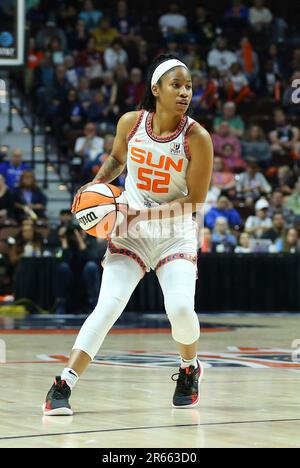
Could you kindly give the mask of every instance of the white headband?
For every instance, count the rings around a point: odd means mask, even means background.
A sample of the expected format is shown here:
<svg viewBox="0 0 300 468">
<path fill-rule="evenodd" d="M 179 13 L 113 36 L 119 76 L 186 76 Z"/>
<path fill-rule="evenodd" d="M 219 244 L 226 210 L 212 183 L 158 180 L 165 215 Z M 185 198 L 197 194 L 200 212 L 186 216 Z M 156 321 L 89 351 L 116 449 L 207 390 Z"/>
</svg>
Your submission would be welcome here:
<svg viewBox="0 0 300 468">
<path fill-rule="evenodd" d="M 151 83 L 151 87 L 154 85 L 158 83 L 159 79 L 167 72 L 173 68 L 179 66 L 181 66 L 188 70 L 188 68 L 184 63 L 179 60 L 175 59 L 170 59 L 160 64 L 155 70 L 152 76 Z"/>
</svg>

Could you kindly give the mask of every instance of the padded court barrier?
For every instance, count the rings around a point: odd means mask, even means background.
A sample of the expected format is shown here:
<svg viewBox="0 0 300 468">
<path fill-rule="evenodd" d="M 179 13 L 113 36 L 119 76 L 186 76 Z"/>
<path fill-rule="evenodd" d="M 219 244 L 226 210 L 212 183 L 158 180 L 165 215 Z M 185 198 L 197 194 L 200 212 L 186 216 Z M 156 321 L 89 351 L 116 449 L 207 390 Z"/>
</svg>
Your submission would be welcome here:
<svg viewBox="0 0 300 468">
<path fill-rule="evenodd" d="M 300 311 L 300 254 L 252 254 L 246 255 L 232 254 L 200 254 L 198 262 L 199 277 L 196 293 L 196 311 L 220 312 L 225 311 L 252 311 L 259 312 L 288 311 L 292 312 Z M 37 303 L 41 308 L 50 309 L 54 302 L 53 280 L 58 261 L 53 258 L 23 258 L 18 266 L 16 278 L 16 299 L 26 297 Z M 163 299 L 159 284 L 154 271 L 144 277 L 127 305 L 126 310 L 137 312 L 160 312 L 164 310 Z"/>
</svg>

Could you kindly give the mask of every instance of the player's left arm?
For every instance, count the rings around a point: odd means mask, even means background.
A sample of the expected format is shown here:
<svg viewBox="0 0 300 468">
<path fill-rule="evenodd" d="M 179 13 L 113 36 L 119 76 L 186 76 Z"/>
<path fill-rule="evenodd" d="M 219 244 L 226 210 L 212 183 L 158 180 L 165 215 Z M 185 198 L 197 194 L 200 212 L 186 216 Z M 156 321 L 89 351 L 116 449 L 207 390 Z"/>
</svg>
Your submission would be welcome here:
<svg viewBox="0 0 300 468">
<path fill-rule="evenodd" d="M 188 195 L 175 201 L 183 205 L 187 203 L 192 204 L 192 210 L 193 212 L 197 211 L 197 204 L 201 204 L 205 203 L 211 180 L 213 167 L 213 158 L 214 152 L 211 138 L 208 132 L 197 123 L 193 128 L 188 138 L 191 159 L 188 166 L 186 178 L 188 191 Z"/>
</svg>

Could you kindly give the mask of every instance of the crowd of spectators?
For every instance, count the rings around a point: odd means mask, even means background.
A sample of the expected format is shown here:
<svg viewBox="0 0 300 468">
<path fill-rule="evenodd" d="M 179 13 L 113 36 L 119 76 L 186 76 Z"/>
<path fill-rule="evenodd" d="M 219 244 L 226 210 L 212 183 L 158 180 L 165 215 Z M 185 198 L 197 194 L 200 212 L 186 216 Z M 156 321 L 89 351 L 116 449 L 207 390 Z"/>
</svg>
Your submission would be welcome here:
<svg viewBox="0 0 300 468">
<path fill-rule="evenodd" d="M 194 94 L 190 109 L 191 115 L 211 132 L 215 152 L 214 171 L 206 206 L 205 225 L 202 232 L 204 252 L 298 252 L 300 219 L 300 106 L 294 99 L 293 81 L 300 78 L 300 36 L 298 22 L 300 14 L 296 6 L 292 8 L 278 1 L 240 0 L 214 2 L 190 1 L 188 10 L 183 2 L 144 2 L 142 8 L 139 2 L 122 0 L 111 2 L 95 0 L 30 0 L 27 7 L 27 28 L 28 32 L 27 59 L 23 87 L 38 116 L 50 129 L 56 141 L 61 160 L 70 165 L 70 174 L 75 187 L 91 179 L 111 152 L 118 118 L 125 112 L 137 109 L 144 91 L 146 73 L 149 63 L 159 53 L 172 53 L 185 62 L 191 70 Z M 0 165 L 0 223 L 4 224 L 9 217 L 19 223 L 46 219 L 46 199 L 36 184 L 32 170 L 21 162 L 20 151 L 15 149 L 10 159 Z M 73 234 L 73 245 L 85 251 L 87 241 L 82 234 Z M 65 292 L 74 280 L 64 264 Z M 56 235 L 56 249 L 66 245 L 65 234 Z M 123 189 L 126 172 L 113 182 Z M 39 252 L 39 241 L 30 231 Z M 20 242 L 15 244 L 15 252 L 20 252 Z M 85 267 L 80 269 L 85 279 Z M 48 238 L 47 249 L 51 243 Z"/>
<path fill-rule="evenodd" d="M 76 310 L 76 301 L 81 300 L 80 305 L 85 304 L 85 310 L 92 310 L 96 303 L 98 296 L 100 281 L 99 259 L 103 257 L 106 247 L 106 243 L 86 235 L 74 222 L 73 216 L 69 210 L 63 210 L 60 215 L 59 225 L 55 227 L 49 224 L 47 217 L 47 198 L 37 183 L 34 172 L 28 164 L 24 163 L 21 149 L 15 147 L 0 163 L 0 297 L 4 297 L 13 291 L 16 284 L 23 279 L 18 267 L 21 258 L 25 257 L 30 258 L 55 257 L 59 260 L 54 281 L 54 289 L 56 300 L 54 309 L 57 314 L 64 314 L 71 310 Z M 28 271 L 33 291 L 35 287 L 34 272 Z M 73 291 L 83 291 L 80 298 Z M 104 145 L 108 150 L 108 136 Z M 80 143 L 79 150 L 83 147 Z"/>
</svg>

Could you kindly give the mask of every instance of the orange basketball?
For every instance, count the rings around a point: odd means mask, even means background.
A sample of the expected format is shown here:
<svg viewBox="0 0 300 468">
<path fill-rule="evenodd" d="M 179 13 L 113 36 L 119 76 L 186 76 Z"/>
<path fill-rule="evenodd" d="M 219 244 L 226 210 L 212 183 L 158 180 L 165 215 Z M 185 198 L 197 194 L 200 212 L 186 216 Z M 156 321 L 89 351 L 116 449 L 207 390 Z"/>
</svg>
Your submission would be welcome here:
<svg viewBox="0 0 300 468">
<path fill-rule="evenodd" d="M 79 204 L 77 207 L 75 215 L 80 227 L 91 236 L 98 237 L 105 239 L 111 234 L 115 227 L 123 221 L 124 217 L 123 213 L 120 212 L 120 205 L 124 205 L 121 199 L 121 191 L 115 186 L 108 184 L 97 183 L 84 190 L 81 195 Z"/>
</svg>

